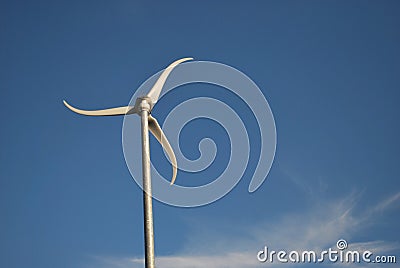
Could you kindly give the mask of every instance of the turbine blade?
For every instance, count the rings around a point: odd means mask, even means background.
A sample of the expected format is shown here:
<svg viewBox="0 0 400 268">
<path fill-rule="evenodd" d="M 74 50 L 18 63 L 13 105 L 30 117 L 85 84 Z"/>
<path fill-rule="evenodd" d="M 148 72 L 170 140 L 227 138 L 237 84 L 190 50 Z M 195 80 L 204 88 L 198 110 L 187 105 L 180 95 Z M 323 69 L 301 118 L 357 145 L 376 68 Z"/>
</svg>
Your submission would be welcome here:
<svg viewBox="0 0 400 268">
<path fill-rule="evenodd" d="M 134 113 L 132 112 L 133 107 L 129 106 L 113 108 L 100 110 L 82 110 L 74 107 L 69 104 L 64 100 L 63 102 L 65 106 L 74 112 L 80 114 L 90 116 L 107 116 L 122 115 Z"/>
<path fill-rule="evenodd" d="M 173 170 L 173 174 L 172 179 L 170 185 L 174 184 L 176 178 L 177 172 L 177 164 L 176 157 L 171 146 L 157 121 L 153 116 L 149 115 L 148 122 L 149 129 L 150 131 L 159 142 L 167 153 L 172 165 Z"/>
<path fill-rule="evenodd" d="M 189 60 L 193 60 L 193 58 L 184 58 L 177 60 L 168 66 L 163 72 L 147 95 L 149 97 L 150 97 L 154 105 L 156 103 L 158 99 L 166 80 L 171 72 L 175 67 L 181 63 Z"/>
</svg>

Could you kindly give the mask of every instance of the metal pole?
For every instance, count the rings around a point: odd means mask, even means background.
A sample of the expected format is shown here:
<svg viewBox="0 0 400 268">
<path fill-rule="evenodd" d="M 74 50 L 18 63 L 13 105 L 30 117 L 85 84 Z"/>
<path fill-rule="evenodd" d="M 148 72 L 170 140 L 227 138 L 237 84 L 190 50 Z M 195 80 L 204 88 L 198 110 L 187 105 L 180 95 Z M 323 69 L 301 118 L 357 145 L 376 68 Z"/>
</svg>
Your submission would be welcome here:
<svg viewBox="0 0 400 268">
<path fill-rule="evenodd" d="M 147 99 L 141 99 L 140 106 L 141 125 L 142 147 L 142 161 L 143 183 L 143 194 L 144 216 L 145 249 L 145 268 L 155 268 L 154 245 L 153 216 L 152 209 L 151 175 L 150 172 L 150 154 L 149 141 L 148 122 L 148 118 L 150 109 L 150 105 Z"/>
</svg>

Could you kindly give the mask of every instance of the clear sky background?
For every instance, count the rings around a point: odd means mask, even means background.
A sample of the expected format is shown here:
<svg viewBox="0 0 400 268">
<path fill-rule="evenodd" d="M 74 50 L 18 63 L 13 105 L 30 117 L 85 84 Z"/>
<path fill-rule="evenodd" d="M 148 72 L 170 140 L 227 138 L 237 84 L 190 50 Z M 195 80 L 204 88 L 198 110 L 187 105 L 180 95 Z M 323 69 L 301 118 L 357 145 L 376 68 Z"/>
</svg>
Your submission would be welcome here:
<svg viewBox="0 0 400 268">
<path fill-rule="evenodd" d="M 256 261 L 256 253 L 266 245 L 273 250 L 307 250 L 334 247 L 338 239 L 345 238 L 352 249 L 368 249 L 377 254 L 396 254 L 399 260 L 400 238 L 399 122 L 400 108 L 400 3 L 396 1 L 200 1 L 157 1 L 149 3 L 129 1 L 4 1 L 0 2 L 0 245 L 0 266 L 10 268 L 33 267 L 142 267 L 143 248 L 142 197 L 140 189 L 131 178 L 123 157 L 121 142 L 122 117 L 94 118 L 75 115 L 62 105 L 64 98 L 79 107 L 95 108 L 125 105 L 142 82 L 174 60 L 186 56 L 228 64 L 242 71 L 256 82 L 269 102 L 276 121 L 278 142 L 275 161 L 266 181 L 255 193 L 249 194 L 247 190 L 258 155 L 252 155 L 248 170 L 233 191 L 217 202 L 203 207 L 186 209 L 154 203 L 157 262 L 163 267 L 268 267 Z M 198 153 L 194 142 L 208 135 L 224 143 L 224 132 L 211 122 L 199 122 L 188 127 L 182 151 L 194 159 Z M 206 87 L 202 93 L 189 87 L 187 91 L 169 95 L 177 103 L 193 96 L 214 93 Z M 223 146 L 206 180 L 226 164 Z M 161 120 L 168 112 L 163 101 L 156 110 Z M 155 155 L 162 153 L 153 139 L 151 146 Z M 180 173 L 176 182 L 185 184 Z M 224 94 L 219 92 L 217 97 L 223 100 Z M 234 103 L 227 94 L 226 102 Z"/>
</svg>

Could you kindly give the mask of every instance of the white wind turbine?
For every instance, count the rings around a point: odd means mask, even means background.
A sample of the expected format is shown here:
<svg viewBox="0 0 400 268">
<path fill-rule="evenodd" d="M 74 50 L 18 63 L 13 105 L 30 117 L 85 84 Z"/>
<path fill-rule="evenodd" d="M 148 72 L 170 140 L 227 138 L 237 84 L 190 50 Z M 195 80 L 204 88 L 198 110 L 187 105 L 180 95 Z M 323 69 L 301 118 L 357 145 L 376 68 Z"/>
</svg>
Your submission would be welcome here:
<svg viewBox="0 0 400 268">
<path fill-rule="evenodd" d="M 142 153 L 143 190 L 144 214 L 145 249 L 145 268 L 155 268 L 154 245 L 153 216 L 152 209 L 152 196 L 151 185 L 150 162 L 150 157 L 149 138 L 148 131 L 150 131 L 164 148 L 172 164 L 173 172 L 171 186 L 174 182 L 177 174 L 177 164 L 175 155 L 165 135 L 157 121 L 151 114 L 152 109 L 156 103 L 158 99 L 166 80 L 173 69 L 180 63 L 194 59 L 192 58 L 182 58 L 169 65 L 163 72 L 147 95 L 142 97 L 137 98 L 134 106 L 129 106 L 113 108 L 101 110 L 93 110 L 91 111 L 78 109 L 70 105 L 64 100 L 64 104 L 72 111 L 79 114 L 91 116 L 110 116 L 121 115 L 138 114 L 141 118 Z"/>
</svg>

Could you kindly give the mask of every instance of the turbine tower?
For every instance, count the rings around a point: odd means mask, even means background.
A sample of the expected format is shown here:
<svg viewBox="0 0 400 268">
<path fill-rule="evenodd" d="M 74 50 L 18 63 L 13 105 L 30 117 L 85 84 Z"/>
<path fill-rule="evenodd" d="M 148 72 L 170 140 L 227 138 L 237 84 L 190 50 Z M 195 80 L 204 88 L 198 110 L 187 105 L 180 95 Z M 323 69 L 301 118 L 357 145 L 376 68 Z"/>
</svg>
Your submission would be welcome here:
<svg viewBox="0 0 400 268">
<path fill-rule="evenodd" d="M 171 186 L 174 182 L 177 174 L 177 164 L 175 155 L 165 135 L 157 121 L 151 114 L 152 109 L 157 102 L 163 87 L 169 75 L 174 68 L 181 63 L 194 58 L 182 58 L 172 63 L 165 69 L 147 95 L 137 98 L 134 106 L 129 106 L 113 108 L 101 110 L 90 110 L 92 111 L 78 109 L 70 105 L 64 100 L 64 104 L 71 110 L 76 113 L 89 116 L 110 116 L 121 115 L 138 114 L 141 118 L 142 161 L 143 183 L 144 226 L 145 240 L 145 268 L 155 268 L 154 245 L 153 214 L 152 209 L 152 198 L 151 183 L 150 164 L 149 131 L 151 132 L 166 151 L 172 165 L 173 173 L 172 172 Z"/>
</svg>

